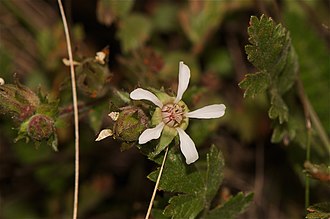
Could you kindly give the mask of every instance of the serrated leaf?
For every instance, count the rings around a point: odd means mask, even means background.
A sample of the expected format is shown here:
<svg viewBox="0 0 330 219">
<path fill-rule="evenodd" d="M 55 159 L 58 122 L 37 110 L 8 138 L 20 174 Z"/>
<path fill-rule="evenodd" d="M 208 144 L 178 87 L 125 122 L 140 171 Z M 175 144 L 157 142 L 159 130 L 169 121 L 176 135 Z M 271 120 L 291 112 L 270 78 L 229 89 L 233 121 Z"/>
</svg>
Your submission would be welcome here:
<svg viewBox="0 0 330 219">
<path fill-rule="evenodd" d="M 254 78 L 251 74 L 247 74 L 245 79 L 240 83 L 240 87 L 247 89 L 244 96 L 253 97 L 256 93 L 265 91 L 268 87 L 271 98 L 271 106 L 269 110 L 269 116 L 272 120 L 278 118 L 280 123 L 281 124 L 288 121 L 288 108 L 282 97 L 294 84 L 298 71 L 298 63 L 295 51 L 291 44 L 291 39 L 288 31 L 280 24 L 276 25 L 272 19 L 262 15 L 259 19 L 253 15 L 250 20 L 250 25 L 248 29 L 249 41 L 252 44 L 245 47 L 248 59 L 258 70 Z M 262 72 L 262 77 L 258 76 Z"/>
<path fill-rule="evenodd" d="M 269 87 L 270 83 L 270 78 L 267 72 L 263 71 L 262 72 L 258 72 L 254 74 L 247 74 L 242 82 L 239 83 L 239 87 L 245 89 L 244 96 L 245 97 L 249 97 L 253 98 L 258 94 L 262 93 L 263 92 Z"/>
<path fill-rule="evenodd" d="M 233 219 L 235 218 L 245 210 L 249 205 L 253 198 L 253 193 L 248 193 L 250 194 L 245 195 L 241 192 L 235 196 L 231 198 L 222 205 L 210 211 L 208 215 L 207 215 L 205 219 Z"/>
<path fill-rule="evenodd" d="M 277 118 L 279 119 L 279 123 L 282 124 L 283 122 L 287 122 L 288 120 L 289 113 L 288 112 L 288 108 L 284 101 L 283 101 L 282 97 L 275 93 L 274 92 L 271 101 L 271 106 L 268 112 L 268 114 L 271 119 L 275 119 Z"/>
<path fill-rule="evenodd" d="M 117 36 L 120 41 L 123 48 L 124 52 L 127 52 L 136 49 L 144 44 L 144 43 L 149 37 L 151 30 L 151 22 L 145 16 L 138 14 L 132 14 L 122 19 L 119 25 L 119 29 L 117 33 Z"/>
<path fill-rule="evenodd" d="M 305 143 L 307 139 L 306 132 L 306 128 L 304 116 L 300 109 L 299 108 L 297 109 L 293 108 L 294 103 L 291 102 L 289 108 L 291 109 L 289 118 L 290 118 L 287 123 L 281 124 L 280 125 L 279 121 L 274 121 L 273 125 L 274 129 L 271 140 L 272 143 L 278 143 L 282 141 L 286 145 L 287 145 L 292 141 L 293 141 L 304 147 L 305 147 Z"/>
<path fill-rule="evenodd" d="M 164 171 L 158 188 L 161 190 L 180 193 L 179 195 L 172 197 L 169 201 L 169 205 L 164 209 L 164 214 L 173 218 L 195 218 L 205 207 L 209 205 L 216 193 L 223 179 L 223 174 L 224 160 L 222 155 L 215 146 L 212 146 L 210 151 L 207 155 L 206 160 L 206 164 L 201 168 L 197 168 L 193 165 L 187 166 L 184 161 L 184 159 L 180 152 L 175 148 L 170 149 L 167 160 L 165 164 Z M 148 177 L 155 182 L 159 172 L 158 170 L 153 172 Z M 161 162 L 162 157 L 158 157 L 157 162 Z M 202 162 L 201 160 L 196 162 L 198 163 Z"/>
<path fill-rule="evenodd" d="M 248 55 L 248 60 L 257 68 L 261 70 L 265 70 L 272 75 L 279 73 L 283 69 L 285 62 L 283 64 L 283 58 L 285 61 L 289 44 L 289 40 L 287 36 L 287 31 L 280 24 L 276 26 L 272 19 L 267 17 L 263 15 L 260 19 L 254 16 L 251 17 L 250 24 L 248 31 L 249 37 L 249 41 L 252 45 L 247 45 L 245 48 Z"/>
<path fill-rule="evenodd" d="M 309 212 L 306 216 L 307 219 L 328 219 L 330 216 L 330 202 L 323 202 L 311 206 L 307 208 L 307 212 L 308 210 Z"/>
</svg>

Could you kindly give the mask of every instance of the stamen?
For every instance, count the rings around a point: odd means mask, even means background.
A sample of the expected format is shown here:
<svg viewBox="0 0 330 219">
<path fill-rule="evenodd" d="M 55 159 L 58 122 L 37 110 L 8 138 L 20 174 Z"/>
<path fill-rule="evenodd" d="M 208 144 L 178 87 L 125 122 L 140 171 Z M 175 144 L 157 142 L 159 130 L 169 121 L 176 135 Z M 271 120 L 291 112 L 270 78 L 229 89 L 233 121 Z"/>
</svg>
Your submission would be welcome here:
<svg viewBox="0 0 330 219">
<path fill-rule="evenodd" d="M 162 113 L 163 122 L 167 125 L 171 127 L 177 127 L 180 125 L 184 118 L 184 107 L 177 104 L 168 104 L 164 106 L 161 111 Z"/>
</svg>

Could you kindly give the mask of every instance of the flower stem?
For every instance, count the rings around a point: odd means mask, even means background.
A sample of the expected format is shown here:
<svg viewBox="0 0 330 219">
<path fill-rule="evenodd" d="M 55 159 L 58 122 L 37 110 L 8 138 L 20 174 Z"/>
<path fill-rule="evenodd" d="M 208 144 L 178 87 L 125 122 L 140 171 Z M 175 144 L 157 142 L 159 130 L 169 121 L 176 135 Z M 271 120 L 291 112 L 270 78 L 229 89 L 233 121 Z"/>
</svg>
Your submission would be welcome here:
<svg viewBox="0 0 330 219">
<path fill-rule="evenodd" d="M 147 213 L 145 217 L 145 219 L 148 219 L 150 215 L 152 208 L 153 204 L 156 194 L 159 184 L 160 180 L 164 167 L 168 152 L 169 148 L 170 147 L 166 147 L 165 154 L 160 169 L 156 183 L 154 189 L 149 205 Z"/>
<path fill-rule="evenodd" d="M 308 175 L 306 172 L 305 179 L 305 208 L 306 210 L 309 206 L 310 194 L 310 180 Z M 307 137 L 306 154 L 306 161 L 310 162 L 310 151 L 311 135 L 311 131 L 310 124 L 308 125 L 307 123 Z"/>
<path fill-rule="evenodd" d="M 305 116 L 305 123 L 307 132 L 306 149 L 306 161 L 309 162 L 310 160 L 311 141 L 312 127 L 312 122 L 314 126 L 319 135 L 321 140 L 323 143 L 325 147 L 326 151 L 328 151 L 329 146 L 330 146 L 328 138 L 319 119 L 312 106 L 307 96 L 306 96 L 302 82 L 299 78 L 297 82 L 298 93 L 302 104 Z M 306 173 L 305 178 L 305 206 L 306 210 L 309 206 L 310 196 L 310 179 L 308 175 Z"/>
<path fill-rule="evenodd" d="M 73 102 L 74 116 L 75 138 L 75 174 L 74 193 L 73 214 L 73 219 L 77 218 L 78 207 L 78 203 L 79 181 L 79 123 L 77 97 L 75 74 L 73 63 L 73 58 L 71 46 L 71 43 L 67 21 L 61 0 L 58 0 L 58 3 L 63 23 L 66 39 L 68 53 L 70 65 L 71 79 Z"/>
</svg>

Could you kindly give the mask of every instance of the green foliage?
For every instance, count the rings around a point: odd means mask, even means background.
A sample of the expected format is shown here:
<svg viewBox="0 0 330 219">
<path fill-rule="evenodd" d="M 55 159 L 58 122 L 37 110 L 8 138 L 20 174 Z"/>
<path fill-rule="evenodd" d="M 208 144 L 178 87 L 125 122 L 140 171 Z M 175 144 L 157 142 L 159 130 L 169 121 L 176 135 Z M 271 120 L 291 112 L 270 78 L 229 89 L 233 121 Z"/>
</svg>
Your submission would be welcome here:
<svg viewBox="0 0 330 219">
<path fill-rule="evenodd" d="M 36 146 L 40 146 L 40 142 L 45 141 L 57 152 L 57 137 L 55 129 L 55 123 L 58 112 L 58 101 L 49 100 L 48 96 L 43 96 L 41 93 L 37 94 L 27 87 L 21 84 L 16 76 L 14 76 L 15 84 L 5 84 L 0 86 L 0 113 L 10 115 L 13 120 L 17 122 L 21 122 L 18 129 L 18 135 L 15 140 L 16 141 L 24 139 L 28 142 L 31 139 Z"/>
<path fill-rule="evenodd" d="M 197 3 L 197 2 L 192 1 L 188 3 L 190 4 L 190 8 L 186 9 L 186 13 L 181 13 L 181 24 L 189 39 L 195 44 L 200 43 L 204 41 L 208 34 L 215 29 L 220 22 L 224 14 L 224 7 L 225 1 L 218 2 L 216 1 L 205 1 Z"/>
<path fill-rule="evenodd" d="M 330 202 L 322 202 L 324 203 L 319 203 L 311 206 L 307 209 L 309 212 L 306 216 L 307 219 L 326 219 L 330 217 Z"/>
<path fill-rule="evenodd" d="M 177 16 L 178 10 L 176 6 L 170 3 L 161 3 L 161 6 L 157 7 L 155 12 L 154 12 L 152 20 L 153 24 L 153 28 L 162 32 L 174 30 L 176 28 L 177 24 Z"/>
<path fill-rule="evenodd" d="M 223 180 L 224 160 L 220 151 L 213 145 L 206 157 L 206 161 L 198 161 L 195 165 L 187 166 L 184 161 L 182 156 L 175 147 L 171 148 L 168 155 L 161 180 L 158 189 L 178 194 L 170 198 L 169 204 L 165 209 L 163 213 L 167 216 L 173 218 L 195 218 L 200 214 L 206 215 L 209 211 L 210 205 L 218 190 Z M 252 199 L 252 195 L 245 196 L 239 193 L 235 198 L 231 199 L 223 206 L 221 208 L 223 212 L 218 213 L 218 209 L 211 210 L 207 217 L 214 218 L 217 214 L 237 215 L 244 210 L 247 205 Z M 158 170 L 151 173 L 148 178 L 155 181 L 160 171 Z M 163 157 L 162 155 L 155 160 L 159 164 Z"/>
<path fill-rule="evenodd" d="M 246 210 L 253 198 L 253 193 L 248 193 L 250 194 L 245 195 L 241 192 L 239 193 L 233 197 L 232 197 L 222 205 L 221 205 L 210 211 L 208 215 L 207 214 L 206 219 L 232 219 L 236 218 L 239 214 Z"/>
<path fill-rule="evenodd" d="M 313 109 L 304 93 L 303 86 L 297 85 L 297 91 L 291 88 L 297 79 L 298 67 L 297 55 L 291 43 L 291 39 L 287 30 L 280 24 L 275 25 L 272 19 L 262 15 L 259 19 L 253 16 L 251 18 L 248 30 L 250 44 L 245 47 L 248 59 L 259 71 L 254 74 L 247 74 L 245 79 L 238 85 L 246 90 L 243 97 L 253 97 L 257 94 L 267 92 L 270 99 L 270 108 L 267 115 L 273 120 L 274 130 L 272 137 L 272 142 L 278 142 L 283 141 L 287 146 L 292 140 L 307 151 L 305 166 L 307 172 L 313 177 L 323 181 L 329 181 L 328 169 L 323 165 L 317 165 L 309 163 L 310 155 L 310 146 L 313 145 L 316 151 L 318 139 L 313 135 L 312 128 L 315 128 L 321 138 L 326 149 L 329 147 L 327 137 L 321 125 L 317 124 L 308 131 L 306 127 L 306 121 L 311 122 L 317 123 L 317 116 L 313 114 Z M 329 215 L 323 211 L 323 208 L 312 209 L 306 218 L 327 218 Z M 315 62 L 309 72 L 305 72 L 306 75 L 314 75 Z M 306 50 L 301 50 L 303 56 L 314 56 Z M 317 86 L 308 86 L 316 90 L 321 91 L 325 86 L 318 90 Z M 322 72 L 317 74 L 318 79 L 323 77 Z M 328 153 L 319 152 L 320 158 Z M 306 191 L 306 203 L 308 203 L 309 197 Z M 299 39 L 303 31 L 299 28 Z M 297 95 L 300 99 L 300 103 L 296 101 Z M 305 45 L 306 41 L 304 37 L 302 45 Z M 320 99 L 321 92 L 316 99 Z M 304 105 L 304 109 L 297 104 Z M 314 84 L 309 81 L 305 84 Z M 291 22 L 296 19 L 291 18 Z M 305 189 L 308 191 L 309 187 Z"/>
<path fill-rule="evenodd" d="M 239 86 L 244 89 L 245 89 L 244 96 L 245 97 L 251 97 L 253 98 L 257 95 L 264 92 L 270 85 L 270 79 L 269 74 L 265 71 L 261 72 L 258 72 L 254 74 L 247 74 L 245 79 L 241 82 Z"/>
<path fill-rule="evenodd" d="M 300 67 L 299 72 L 305 91 L 310 101 L 318 115 L 323 126 L 326 130 L 328 135 L 330 134 L 330 125 L 329 108 L 330 96 L 325 94 L 330 93 L 329 80 L 330 65 L 329 64 L 329 51 L 327 48 L 325 40 L 321 39 L 313 29 L 308 24 L 309 21 L 304 14 L 299 14 L 292 9 L 290 9 L 298 3 L 291 1 L 286 4 L 292 5 L 286 12 L 284 17 L 288 28 L 290 29 L 290 34 L 292 38 L 292 42 L 299 57 L 299 63 Z M 303 38 L 301 35 L 303 32 Z"/>
<path fill-rule="evenodd" d="M 169 200 L 169 204 L 165 209 L 164 214 L 173 218 L 194 218 L 205 208 L 209 205 L 216 194 L 222 181 L 223 177 L 224 160 L 222 155 L 215 146 L 212 146 L 210 151 L 207 155 L 205 167 L 199 169 L 192 165 L 191 166 L 187 166 L 184 161 L 181 154 L 174 147 L 170 149 L 165 165 L 162 177 L 160 182 L 159 189 L 164 191 L 180 193 L 179 195 L 173 197 Z M 155 182 L 159 172 L 158 170 L 153 172 L 148 177 Z"/>
<path fill-rule="evenodd" d="M 128 52 L 136 49 L 142 45 L 148 39 L 151 32 L 151 23 L 149 19 L 148 19 L 144 16 L 140 14 L 131 14 L 128 16 L 124 18 L 126 19 L 121 20 L 120 24 L 119 25 L 119 31 L 117 32 L 117 36 L 121 43 L 124 52 Z"/>
<path fill-rule="evenodd" d="M 328 34 L 329 21 L 320 21 L 329 15 L 319 10 L 324 1 L 281 1 L 277 15 L 282 18 L 290 34 L 283 26 L 264 16 L 260 18 L 252 17 L 249 29 L 250 45 L 246 46 L 249 61 L 257 68 L 254 74 L 248 74 L 239 86 L 245 90 L 244 97 L 252 99 L 242 101 L 241 94 L 232 84 L 246 67 L 244 58 L 240 57 L 240 44 L 245 41 L 246 16 L 256 9 L 254 0 L 238 1 L 143 1 L 137 5 L 134 0 L 99 0 L 86 1 L 84 5 L 64 5 L 68 18 L 72 17 L 70 28 L 74 55 L 78 94 L 80 127 L 80 150 L 81 154 L 79 218 L 127 218 L 138 217 L 145 213 L 146 204 L 149 200 L 152 183 L 146 184 L 145 174 L 151 165 L 133 150 L 123 153 L 119 152 L 137 146 L 142 153 L 159 164 L 163 158 L 163 151 L 167 146 L 171 147 L 160 184 L 161 193 L 156 198 L 152 212 L 153 218 L 198 218 L 209 219 L 234 218 L 247 209 L 253 195 L 240 192 L 228 199 L 224 193 L 225 189 L 249 188 L 255 177 L 251 169 L 255 163 L 255 144 L 265 146 L 265 156 L 275 151 L 277 163 L 272 159 L 265 159 L 265 179 L 273 189 L 259 194 L 268 197 L 248 215 L 254 218 L 275 214 L 287 217 L 305 214 L 296 206 L 301 206 L 302 189 L 299 185 L 290 193 L 282 192 L 295 186 L 298 176 L 304 176 L 301 165 L 304 160 L 303 151 L 306 147 L 307 137 L 311 137 L 311 162 L 305 162 L 306 176 L 329 183 L 329 167 L 320 161 L 329 153 L 315 154 L 320 140 L 314 122 L 308 136 L 303 108 L 294 86 L 298 69 L 296 51 L 299 56 L 301 79 L 307 95 L 321 121 L 330 134 L 329 118 L 329 52 L 321 36 Z M 57 6 L 46 1 L 32 5 L 30 1 L 1 1 L 0 6 L 3 16 L 0 44 L 0 76 L 7 82 L 13 72 L 17 72 L 24 77 L 24 86 L 8 83 L 0 87 L 0 111 L 9 117 L 0 118 L 0 148 L 5 154 L 1 176 L 4 187 L 1 218 L 52 218 L 70 217 L 72 210 L 72 187 L 74 142 L 71 88 L 69 84 L 69 68 L 61 63 L 61 59 L 67 56 L 65 37 Z M 166 92 L 174 96 L 177 86 L 178 61 L 184 61 L 192 71 L 190 85 L 183 98 L 192 111 L 210 103 L 225 102 L 228 110 L 223 120 L 189 120 L 190 124 L 186 131 L 197 146 L 201 158 L 195 163 L 187 166 L 179 148 L 179 139 L 175 130 L 167 131 L 165 127 L 160 138 L 142 145 L 137 145 L 137 140 L 144 129 L 156 125 L 151 119 L 154 108 L 143 101 L 132 103 L 128 92 L 137 87 L 166 87 Z M 12 117 L 19 125 L 19 138 L 28 139 L 37 146 L 42 142 L 47 142 L 56 149 L 58 136 L 60 153 L 54 153 L 46 147 L 34 148 L 22 141 L 13 144 Z M 329 203 L 310 206 L 307 218 L 329 218 Z M 225 173 L 223 157 L 216 147 L 212 146 L 210 151 L 204 151 L 210 142 L 218 142 L 228 160 L 229 165 L 224 188 L 218 191 Z M 83 54 L 91 53 L 105 44 L 109 44 L 108 59 L 98 60 L 93 55 L 85 58 Z M 311 193 L 316 189 L 312 200 L 328 198 L 322 191 L 327 185 L 311 180 Z M 294 143 L 284 150 L 269 146 L 269 122 L 273 125 L 272 142 Z M 110 140 L 94 143 L 95 135 L 104 125 Z M 278 1 L 260 1 L 260 6 L 269 12 Z M 275 166 L 283 175 L 275 180 L 271 180 L 276 172 L 272 171 Z M 318 14 L 309 20 L 308 8 Z M 77 32 L 83 28 L 88 31 L 87 38 Z M 38 87 L 50 95 L 44 96 L 36 92 Z M 149 176 L 154 182 L 159 172 L 155 171 Z M 299 169 L 299 174 L 286 175 L 293 170 Z M 291 6 L 299 8 L 302 13 L 295 13 Z M 96 6 L 96 17 L 101 25 L 95 24 L 95 2 Z M 284 181 L 291 181 L 290 185 L 282 187 Z M 48 97 L 62 100 L 57 102 Z M 278 200 L 285 200 L 278 206 Z M 78 21 L 81 28 L 76 30 Z M 243 174 L 244 182 L 239 179 Z"/>
<path fill-rule="evenodd" d="M 100 23 L 102 23 L 108 26 L 110 26 L 113 22 L 114 21 L 127 15 L 130 11 L 134 4 L 134 0 L 117 1 L 111 0 L 98 0 L 97 5 L 97 17 Z"/>
<path fill-rule="evenodd" d="M 244 97 L 254 97 L 258 94 L 266 92 L 270 98 L 270 107 L 268 112 L 269 118 L 273 120 L 274 130 L 272 138 L 272 142 L 278 142 L 283 141 L 286 145 L 293 140 L 304 148 L 306 144 L 307 129 L 305 128 L 306 124 L 303 112 L 303 106 L 297 107 L 302 102 L 309 102 L 302 97 L 303 90 L 297 85 L 300 90 L 298 94 L 292 87 L 296 81 L 299 66 L 298 65 L 297 56 L 291 43 L 291 39 L 287 30 L 280 24 L 276 25 L 272 19 L 262 15 L 259 20 L 256 16 L 251 16 L 250 24 L 248 31 L 250 44 L 245 47 L 248 59 L 259 71 L 253 74 L 247 74 L 245 79 L 238 85 L 245 90 Z M 299 96 L 301 102 L 296 101 L 294 96 Z M 323 144 L 327 144 L 324 136 L 323 139 Z"/>
<path fill-rule="evenodd" d="M 245 47 L 248 58 L 248 60 L 260 71 L 254 74 L 247 74 L 245 79 L 238 85 L 246 90 L 243 97 L 253 97 L 258 94 L 263 92 L 268 89 L 271 97 L 271 106 L 269 110 L 269 116 L 272 120 L 278 118 L 280 124 L 288 121 L 288 108 L 282 97 L 282 95 L 288 91 L 295 82 L 295 78 L 298 72 L 298 64 L 296 56 L 291 44 L 291 40 L 288 31 L 280 24 L 276 25 L 272 19 L 263 15 L 259 20 L 256 16 L 251 16 L 250 25 L 248 29 L 249 41 L 252 44 Z"/>
<path fill-rule="evenodd" d="M 289 111 L 287 106 L 281 96 L 276 92 L 274 92 L 274 94 L 271 99 L 271 106 L 268 112 L 268 114 L 271 119 L 275 119 L 277 118 L 279 119 L 279 123 L 281 124 L 288 121 L 288 116 L 289 118 L 288 111 Z"/>
</svg>

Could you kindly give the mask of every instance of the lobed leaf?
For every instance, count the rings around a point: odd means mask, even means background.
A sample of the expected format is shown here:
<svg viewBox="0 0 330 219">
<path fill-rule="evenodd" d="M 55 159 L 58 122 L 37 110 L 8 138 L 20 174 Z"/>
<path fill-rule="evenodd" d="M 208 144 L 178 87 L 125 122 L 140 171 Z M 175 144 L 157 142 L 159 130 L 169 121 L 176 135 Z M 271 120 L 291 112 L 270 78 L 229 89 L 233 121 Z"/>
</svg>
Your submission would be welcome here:
<svg viewBox="0 0 330 219">
<path fill-rule="evenodd" d="M 245 210 L 249 205 L 253 198 L 253 193 L 248 193 L 250 194 L 245 195 L 241 192 L 235 196 L 231 198 L 221 206 L 218 207 L 210 211 L 208 215 L 207 215 L 205 219 L 233 219 L 235 218 Z"/>
<path fill-rule="evenodd" d="M 273 95 L 271 101 L 271 106 L 268 112 L 269 117 L 272 119 L 280 118 L 279 119 L 279 123 L 281 124 L 288 121 L 289 114 L 289 110 L 287 106 L 281 96 L 276 93 L 278 92 L 273 92 Z"/>
<path fill-rule="evenodd" d="M 242 82 L 239 83 L 239 87 L 245 89 L 244 97 L 250 97 L 254 98 L 257 94 L 259 94 L 263 92 L 269 87 L 270 83 L 270 78 L 266 71 L 262 71 L 254 74 L 247 74 Z"/>
<path fill-rule="evenodd" d="M 188 166 L 186 165 L 180 152 L 175 148 L 170 149 L 159 186 L 160 190 L 179 193 L 178 195 L 174 196 L 169 200 L 169 205 L 164 209 L 164 214 L 173 218 L 194 218 L 205 208 L 209 206 L 217 191 L 222 181 L 223 177 L 224 160 L 220 151 L 213 145 L 206 157 L 206 164 L 201 169 L 193 165 Z M 159 172 L 158 170 L 153 172 L 148 177 L 155 182 Z M 156 162 L 160 163 L 163 157 L 159 157 Z"/>
<path fill-rule="evenodd" d="M 298 63 L 295 51 L 291 44 L 291 39 L 287 30 L 280 24 L 276 25 L 272 19 L 262 15 L 259 20 L 256 16 L 251 16 L 250 24 L 248 31 L 250 44 L 245 47 L 246 52 L 248 56 L 248 60 L 258 69 L 258 72 L 253 74 L 247 74 L 244 80 L 238 85 L 245 90 L 244 97 L 252 97 L 268 89 L 271 99 L 271 106 L 269 110 L 269 117 L 272 119 L 279 119 L 280 124 L 288 121 L 289 111 L 287 106 L 282 97 L 294 84 L 298 71 Z"/>
</svg>

